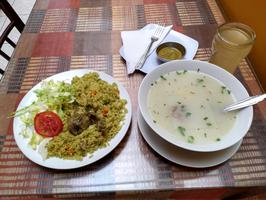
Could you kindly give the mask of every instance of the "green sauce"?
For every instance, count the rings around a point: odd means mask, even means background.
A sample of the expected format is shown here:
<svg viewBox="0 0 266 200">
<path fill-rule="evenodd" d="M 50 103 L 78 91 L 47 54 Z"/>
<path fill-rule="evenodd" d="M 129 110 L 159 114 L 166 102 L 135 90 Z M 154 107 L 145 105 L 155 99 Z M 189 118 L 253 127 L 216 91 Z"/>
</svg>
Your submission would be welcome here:
<svg viewBox="0 0 266 200">
<path fill-rule="evenodd" d="M 160 49 L 158 53 L 159 56 L 165 59 L 170 60 L 180 59 L 182 56 L 182 52 L 179 50 L 173 47 L 165 47 L 161 49 Z"/>
</svg>

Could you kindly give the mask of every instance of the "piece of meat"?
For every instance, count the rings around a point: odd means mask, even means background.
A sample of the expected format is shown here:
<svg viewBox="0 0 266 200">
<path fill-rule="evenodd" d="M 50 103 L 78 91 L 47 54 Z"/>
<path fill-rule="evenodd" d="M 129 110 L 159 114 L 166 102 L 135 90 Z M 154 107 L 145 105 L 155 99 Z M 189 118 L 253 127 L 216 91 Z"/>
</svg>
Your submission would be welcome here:
<svg viewBox="0 0 266 200">
<path fill-rule="evenodd" d="M 89 127 L 90 123 L 90 117 L 89 115 L 84 113 L 85 114 L 76 113 L 72 115 L 68 122 L 68 130 L 69 130 L 71 134 L 76 135 L 74 136 L 78 135 L 83 132 L 83 130 L 87 129 Z"/>
<path fill-rule="evenodd" d="M 175 118 L 177 119 L 181 119 L 182 117 L 182 115 L 178 107 L 176 106 L 174 106 L 171 111 L 171 115 Z"/>
<path fill-rule="evenodd" d="M 105 131 L 106 126 L 104 118 L 99 118 L 94 111 L 90 110 L 89 109 L 83 112 L 80 111 L 80 109 L 77 109 L 71 116 L 68 121 L 68 129 L 71 134 L 75 136 L 79 135 L 91 125 L 96 125 L 99 132 L 101 132 L 101 133 Z"/>
<path fill-rule="evenodd" d="M 97 123 L 97 125 L 99 132 L 104 132 L 106 125 L 105 126 L 105 122 L 102 118 L 102 120 L 99 120 Z"/>
</svg>

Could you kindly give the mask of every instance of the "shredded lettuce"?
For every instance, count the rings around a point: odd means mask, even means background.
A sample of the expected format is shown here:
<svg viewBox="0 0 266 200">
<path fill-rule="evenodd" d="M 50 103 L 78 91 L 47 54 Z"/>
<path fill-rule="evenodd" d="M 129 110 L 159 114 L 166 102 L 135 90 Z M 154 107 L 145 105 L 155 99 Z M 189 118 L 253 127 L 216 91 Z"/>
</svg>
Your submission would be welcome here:
<svg viewBox="0 0 266 200">
<path fill-rule="evenodd" d="M 34 127 L 34 118 L 36 114 L 44 111 L 49 110 L 57 113 L 62 120 L 64 119 L 64 113 L 61 107 L 65 104 L 72 103 L 75 99 L 73 94 L 73 90 L 70 84 L 63 82 L 56 82 L 51 80 L 49 81 L 45 81 L 41 84 L 41 88 L 34 91 L 37 97 L 35 101 L 30 105 L 18 110 L 10 115 L 10 117 L 20 117 L 20 120 L 23 122 L 24 126 L 20 134 L 26 138 L 30 138 L 29 145 L 34 149 L 38 148 L 37 147 L 44 138 L 40 135 L 35 132 Z"/>
<path fill-rule="evenodd" d="M 63 114 L 62 107 L 63 104 L 72 103 L 75 99 L 74 100 L 73 90 L 70 84 L 63 82 L 55 82 L 52 80 L 47 82 L 43 82 L 41 89 L 39 89 L 35 91 L 38 101 L 41 102 L 49 108 L 49 110 L 53 110 L 55 112 L 62 118 L 64 118 Z"/>
<path fill-rule="evenodd" d="M 37 147 L 37 146 L 41 143 L 44 138 L 38 134 L 34 133 L 36 134 L 33 134 L 29 142 L 29 144 L 35 151 Z"/>
<path fill-rule="evenodd" d="M 27 138 L 31 137 L 32 133 L 32 129 L 31 131 L 30 129 L 25 127 L 21 132 L 20 134 L 25 138 Z"/>
</svg>

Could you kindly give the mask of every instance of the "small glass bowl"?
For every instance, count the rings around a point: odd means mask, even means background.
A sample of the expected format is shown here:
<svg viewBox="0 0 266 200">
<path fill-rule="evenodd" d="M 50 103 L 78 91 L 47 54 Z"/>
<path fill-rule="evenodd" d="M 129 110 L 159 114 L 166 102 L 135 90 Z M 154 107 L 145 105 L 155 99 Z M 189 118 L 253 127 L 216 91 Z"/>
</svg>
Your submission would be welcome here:
<svg viewBox="0 0 266 200">
<path fill-rule="evenodd" d="M 166 42 L 159 45 L 156 50 L 157 57 L 160 61 L 165 62 L 169 62 L 167 61 L 182 59 L 184 56 L 186 52 L 186 50 L 184 46 L 179 43 L 175 42 Z"/>
</svg>

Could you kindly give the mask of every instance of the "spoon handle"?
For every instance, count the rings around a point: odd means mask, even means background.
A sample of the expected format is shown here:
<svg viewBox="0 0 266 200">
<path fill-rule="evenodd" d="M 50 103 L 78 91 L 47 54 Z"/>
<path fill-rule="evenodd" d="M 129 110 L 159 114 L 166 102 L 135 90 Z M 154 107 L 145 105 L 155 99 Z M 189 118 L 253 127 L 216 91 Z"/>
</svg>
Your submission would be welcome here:
<svg viewBox="0 0 266 200">
<path fill-rule="evenodd" d="M 230 105 L 226 106 L 224 109 L 225 112 L 231 111 L 246 107 L 251 106 L 260 102 L 266 98 L 266 92 L 265 94 L 253 96 L 247 98 L 239 101 Z"/>
</svg>

